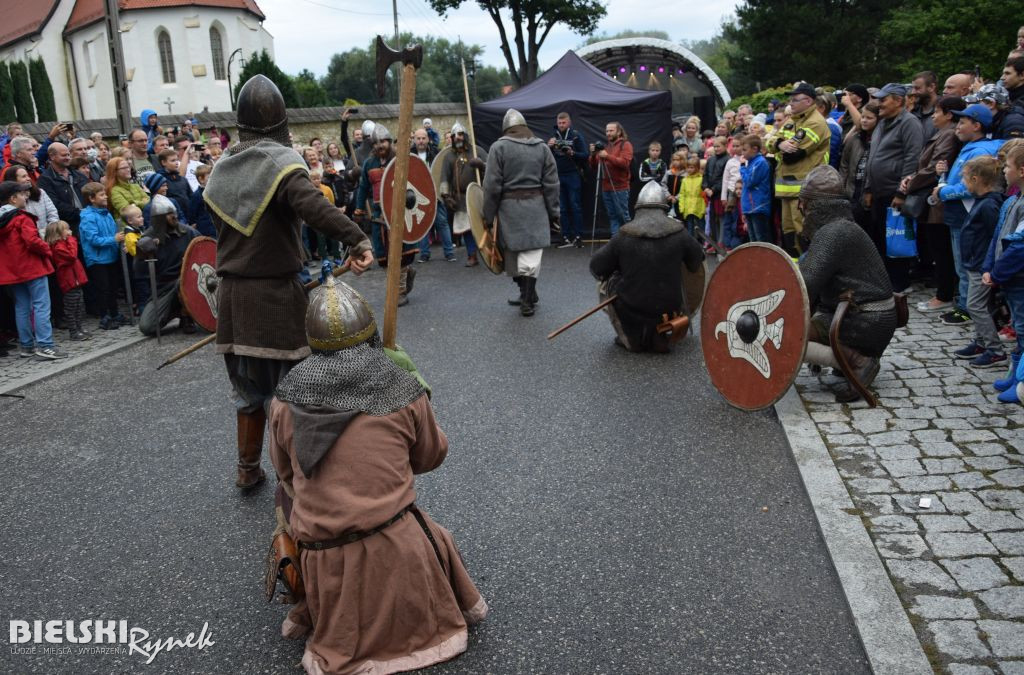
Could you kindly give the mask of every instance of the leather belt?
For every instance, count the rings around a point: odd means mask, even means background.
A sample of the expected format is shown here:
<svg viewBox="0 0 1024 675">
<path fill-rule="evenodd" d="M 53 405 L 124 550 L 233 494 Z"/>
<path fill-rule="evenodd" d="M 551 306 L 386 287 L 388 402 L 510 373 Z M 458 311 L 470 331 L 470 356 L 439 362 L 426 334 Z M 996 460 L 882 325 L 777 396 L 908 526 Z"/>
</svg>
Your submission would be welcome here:
<svg viewBox="0 0 1024 675">
<path fill-rule="evenodd" d="M 539 188 L 534 188 L 532 189 L 511 190 L 502 192 L 502 199 L 526 199 L 537 196 L 543 196 L 543 191 Z"/>
<path fill-rule="evenodd" d="M 324 550 L 343 546 L 355 542 L 373 535 L 385 529 L 402 518 L 414 505 L 410 504 L 397 513 L 396 515 L 384 523 L 369 530 L 350 533 L 334 539 L 321 541 L 311 542 L 297 541 L 299 549 L 314 550 Z"/>
</svg>

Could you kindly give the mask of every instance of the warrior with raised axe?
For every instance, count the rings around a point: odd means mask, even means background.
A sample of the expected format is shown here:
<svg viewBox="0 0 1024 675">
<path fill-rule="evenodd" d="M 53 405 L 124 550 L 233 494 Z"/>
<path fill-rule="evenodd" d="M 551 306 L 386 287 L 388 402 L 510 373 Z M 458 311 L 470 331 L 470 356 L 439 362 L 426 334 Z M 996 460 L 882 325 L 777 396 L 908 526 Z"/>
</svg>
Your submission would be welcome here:
<svg viewBox="0 0 1024 675">
<path fill-rule="evenodd" d="M 443 159 L 439 191 L 450 219 L 453 233 L 463 235 L 467 251 L 467 268 L 478 265 L 476 243 L 470 230 L 470 219 L 467 211 L 466 190 L 470 184 L 477 182 L 478 176 L 485 171 L 487 153 L 478 145 L 475 158 L 465 128 L 461 123 L 455 122 L 451 129 L 452 141 L 452 149 Z"/>
<path fill-rule="evenodd" d="M 385 222 L 381 200 L 381 190 L 385 169 L 395 156 L 393 139 L 388 129 L 382 124 L 375 124 L 372 133 L 373 152 L 362 164 L 359 186 L 356 197 L 356 209 L 354 214 L 357 218 L 366 214 L 365 205 L 370 200 L 371 237 L 374 253 L 381 267 L 386 267 L 388 263 L 388 247 L 387 226 Z M 413 252 L 418 249 L 416 244 L 402 244 L 401 271 L 399 286 L 399 307 L 408 304 L 408 295 L 412 289 L 416 271 L 411 266 L 414 259 Z"/>
<path fill-rule="evenodd" d="M 640 191 L 633 220 L 621 227 L 608 243 L 595 253 L 590 263 L 590 271 L 599 281 L 598 292 L 602 301 L 617 295 L 613 303 L 605 307 L 616 333 L 615 343 L 633 352 L 669 353 L 672 342 L 679 339 L 688 326 L 688 315 L 697 307 L 687 307 L 683 295 L 683 267 L 695 274 L 702 266 L 705 257 L 702 247 L 686 230 L 685 224 L 666 215 L 669 205 L 666 192 L 659 182 L 651 181 Z M 676 327 L 670 331 L 661 328 L 672 319 L 677 319 Z M 669 337 L 668 332 L 674 333 L 674 341 Z"/>
<path fill-rule="evenodd" d="M 810 302 L 811 316 L 805 359 L 808 363 L 842 369 L 833 349 L 839 349 L 859 382 L 866 388 L 879 372 L 881 356 L 893 337 L 897 324 L 896 305 L 892 287 L 883 261 L 869 236 L 853 219 L 852 208 L 840 176 L 834 168 L 826 165 L 813 168 L 801 185 L 797 206 L 803 215 L 803 234 L 812 243 L 798 264 Z M 851 307 L 841 323 L 838 335 L 840 345 L 830 345 L 830 329 L 835 314 L 844 294 L 852 297 Z M 848 380 L 835 389 L 837 402 L 851 402 L 861 397 Z"/>
<path fill-rule="evenodd" d="M 536 288 L 544 249 L 551 244 L 550 231 L 559 222 L 559 179 L 554 158 L 546 143 L 532 134 L 521 112 L 510 108 L 504 116 L 502 125 L 503 135 L 492 144 L 487 160 L 483 186 L 483 221 L 489 226 L 497 218 L 500 244 L 506 271 L 520 287 L 519 305 L 521 316 L 533 316 L 538 298 Z"/>
<path fill-rule="evenodd" d="M 195 229 L 178 221 L 176 205 L 168 198 L 157 193 L 153 198 L 150 210 L 150 225 L 136 242 L 136 252 L 134 267 L 134 278 L 141 280 L 149 276 L 148 260 L 155 259 L 154 272 L 156 277 L 157 297 L 148 300 L 139 318 L 139 330 L 146 335 L 156 335 L 158 326 L 162 327 L 175 317 L 180 317 L 181 330 L 186 333 L 196 333 L 194 322 L 180 301 L 179 283 L 182 263 L 190 242 L 201 235 Z"/>
<path fill-rule="evenodd" d="M 216 348 L 223 355 L 236 398 L 238 434 L 238 488 L 249 489 L 263 481 L 266 475 L 260 466 L 267 406 L 279 381 L 296 363 L 311 354 L 303 329 L 307 298 L 299 275 L 304 266 L 300 233 L 301 223 L 347 245 L 351 270 L 358 274 L 370 267 L 373 257 L 370 244 L 357 225 L 326 200 L 310 181 L 304 160 L 290 145 L 285 101 L 275 84 L 263 75 L 256 75 L 243 85 L 237 99 L 237 122 L 240 142 L 225 151 L 211 174 L 203 196 L 218 234 L 216 273 L 221 277 L 217 296 L 218 312 Z"/>
<path fill-rule="evenodd" d="M 469 575 L 450 533 L 416 505 L 414 475 L 433 471 L 445 460 L 449 447 L 447 438 L 436 422 L 426 386 L 404 353 L 384 350 L 373 313 L 360 294 L 329 276 L 325 285 L 312 292 L 305 324 L 312 355 L 292 369 L 281 381 L 270 407 L 270 455 L 279 476 L 279 530 L 293 542 L 289 564 L 299 566 L 287 577 L 289 594 L 296 602 L 281 627 L 284 638 L 307 640 L 301 663 L 307 673 L 389 673 L 423 668 L 455 657 L 467 649 L 467 625 L 485 619 L 488 607 Z M 268 588 L 272 593 L 277 580 L 270 575 Z"/>
</svg>

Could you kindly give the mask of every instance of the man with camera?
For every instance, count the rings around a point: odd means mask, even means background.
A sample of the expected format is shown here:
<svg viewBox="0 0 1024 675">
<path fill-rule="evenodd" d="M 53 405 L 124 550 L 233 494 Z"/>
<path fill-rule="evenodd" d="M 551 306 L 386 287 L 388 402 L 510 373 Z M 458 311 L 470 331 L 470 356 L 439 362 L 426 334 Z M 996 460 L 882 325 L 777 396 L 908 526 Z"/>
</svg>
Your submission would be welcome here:
<svg viewBox="0 0 1024 675">
<path fill-rule="evenodd" d="M 590 155 L 581 133 L 572 127 L 570 115 L 565 111 L 557 114 L 553 138 L 549 138 L 548 143 L 556 162 L 560 186 L 560 218 L 563 240 L 559 248 L 582 247 L 582 168 Z"/>
<path fill-rule="evenodd" d="M 614 236 L 622 225 L 630 221 L 629 210 L 629 195 L 633 149 L 624 129 L 619 122 L 609 122 L 606 126 L 606 136 L 607 144 L 600 142 L 591 144 L 590 153 L 590 161 L 593 168 L 600 170 L 602 196 L 608 215 L 611 235 Z"/>
</svg>

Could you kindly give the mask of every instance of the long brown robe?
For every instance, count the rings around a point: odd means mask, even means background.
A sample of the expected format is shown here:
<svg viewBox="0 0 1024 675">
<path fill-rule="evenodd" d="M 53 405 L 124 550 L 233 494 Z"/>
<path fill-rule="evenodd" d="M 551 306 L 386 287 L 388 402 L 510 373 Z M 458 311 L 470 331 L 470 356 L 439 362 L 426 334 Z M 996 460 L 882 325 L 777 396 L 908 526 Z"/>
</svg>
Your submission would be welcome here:
<svg viewBox="0 0 1024 675">
<path fill-rule="evenodd" d="M 322 550 L 301 550 L 300 567 L 305 584 L 306 602 L 295 606 L 281 629 L 286 637 L 298 637 L 306 625 L 312 628 L 302 663 L 308 673 L 388 673 L 419 669 L 454 657 L 467 649 L 467 624 L 484 619 L 488 607 L 467 573 L 450 533 L 420 511 L 438 546 L 437 553 L 412 511 L 377 533 L 346 545 Z M 291 405 L 274 398 L 270 408 L 270 455 L 282 484 L 293 500 L 289 523 L 293 538 L 306 542 L 326 541 L 351 533 L 371 530 L 386 522 L 415 501 L 414 475 L 436 469 L 447 455 L 448 441 L 436 422 L 426 395 L 386 417 L 357 414 L 306 478 L 297 459 L 294 441 L 296 418 Z"/>
</svg>

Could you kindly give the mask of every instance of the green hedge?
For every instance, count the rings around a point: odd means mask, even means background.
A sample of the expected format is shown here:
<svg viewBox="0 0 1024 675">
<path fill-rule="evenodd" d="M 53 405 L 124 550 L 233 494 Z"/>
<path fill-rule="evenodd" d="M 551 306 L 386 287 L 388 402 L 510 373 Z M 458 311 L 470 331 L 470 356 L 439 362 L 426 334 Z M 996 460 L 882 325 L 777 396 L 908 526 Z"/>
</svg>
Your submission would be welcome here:
<svg viewBox="0 0 1024 675">
<path fill-rule="evenodd" d="M 5 63 L 0 63 L 0 124 L 4 125 L 16 121 L 16 113 L 13 100 L 13 88 L 7 64 Z"/>
<path fill-rule="evenodd" d="M 57 122 L 57 114 L 53 89 L 44 63 L 41 58 L 35 58 L 29 62 L 29 72 L 32 94 L 35 104 L 37 119 L 41 122 Z"/>
<path fill-rule="evenodd" d="M 28 69 L 25 63 L 19 61 L 10 64 L 9 68 L 13 89 L 13 100 L 16 111 L 16 120 L 22 123 L 32 123 L 36 121 L 35 113 L 32 99 L 28 74 Z"/>
<path fill-rule="evenodd" d="M 740 105 L 747 104 L 751 105 L 755 113 L 766 113 L 768 109 L 768 105 L 772 99 L 777 99 L 784 104 L 788 102 L 788 97 L 785 92 L 791 91 L 795 85 L 792 84 L 764 90 L 749 95 L 733 98 L 727 107 L 728 110 L 736 110 Z M 820 87 L 826 91 L 835 91 L 834 87 L 827 85 Z"/>
</svg>

